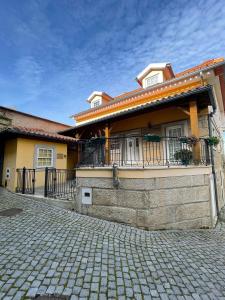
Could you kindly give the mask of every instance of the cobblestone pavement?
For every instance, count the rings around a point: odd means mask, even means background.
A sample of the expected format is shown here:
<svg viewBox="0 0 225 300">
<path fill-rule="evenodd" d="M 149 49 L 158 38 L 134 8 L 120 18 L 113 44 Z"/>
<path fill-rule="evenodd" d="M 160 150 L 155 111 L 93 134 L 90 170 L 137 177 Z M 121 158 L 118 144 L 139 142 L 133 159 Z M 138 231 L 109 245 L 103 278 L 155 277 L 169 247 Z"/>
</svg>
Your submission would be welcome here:
<svg viewBox="0 0 225 300">
<path fill-rule="evenodd" d="M 96 219 L 46 205 L 40 202 L 9 193 L 0 188 L 0 211 L 9 208 L 22 208 L 23 212 L 13 217 L 0 217 L 0 299 L 30 299 L 40 294 L 61 295 L 69 296 L 71 300 L 78 299 L 183 299 L 225 299 L 225 226 L 219 226 L 216 230 L 176 231 L 147 232 L 122 225 Z"/>
</svg>

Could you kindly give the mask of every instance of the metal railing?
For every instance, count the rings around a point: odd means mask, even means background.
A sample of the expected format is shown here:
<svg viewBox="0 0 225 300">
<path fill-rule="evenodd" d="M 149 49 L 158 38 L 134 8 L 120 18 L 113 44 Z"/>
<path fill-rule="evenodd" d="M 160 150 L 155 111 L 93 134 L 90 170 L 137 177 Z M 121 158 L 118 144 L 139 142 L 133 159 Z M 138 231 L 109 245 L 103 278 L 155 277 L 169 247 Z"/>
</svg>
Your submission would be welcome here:
<svg viewBox="0 0 225 300">
<path fill-rule="evenodd" d="M 47 197 L 66 200 L 70 199 L 73 199 L 75 193 L 76 187 L 76 171 L 74 170 L 60 169 L 50 168 L 46 168 L 45 171 L 45 177 L 44 196 Z"/>
<path fill-rule="evenodd" d="M 27 194 L 35 194 L 35 169 L 28 169 L 24 167 L 25 168 L 19 169 L 17 169 L 17 186 L 16 190 L 18 193 Z"/>
<path fill-rule="evenodd" d="M 210 155 L 209 146 L 206 140 L 202 138 L 195 142 L 191 142 L 189 138 L 185 137 L 169 137 L 147 136 L 128 136 L 124 137 L 115 137 L 107 139 L 99 138 L 79 141 L 80 152 L 78 166 L 86 166 L 97 167 L 113 165 L 129 167 L 133 167 L 137 166 L 144 167 L 156 166 L 189 165 L 209 165 L 211 160 Z M 108 147 L 108 154 L 106 154 L 106 147 Z"/>
<path fill-rule="evenodd" d="M 28 169 L 24 167 L 23 169 L 17 169 L 17 187 L 16 189 L 17 193 L 28 194 L 33 194 L 46 197 L 59 199 L 66 200 L 73 200 L 76 189 L 76 170 L 58 169 L 53 168 L 37 169 Z"/>
</svg>

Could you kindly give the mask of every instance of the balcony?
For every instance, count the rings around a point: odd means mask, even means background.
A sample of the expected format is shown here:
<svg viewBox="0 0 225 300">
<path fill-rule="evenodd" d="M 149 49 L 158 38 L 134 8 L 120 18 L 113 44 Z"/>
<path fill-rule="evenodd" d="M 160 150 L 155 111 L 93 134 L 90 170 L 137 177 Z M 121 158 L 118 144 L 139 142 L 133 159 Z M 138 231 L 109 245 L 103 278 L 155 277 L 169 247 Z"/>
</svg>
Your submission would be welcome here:
<svg viewBox="0 0 225 300">
<path fill-rule="evenodd" d="M 78 167 L 107 167 L 115 165 L 119 167 L 134 167 L 143 168 L 161 166 L 178 166 L 201 165 L 209 165 L 211 160 L 210 155 L 209 146 L 206 139 L 203 138 L 195 139 L 187 137 L 171 137 L 163 136 L 146 135 L 144 136 L 124 136 L 108 138 L 109 139 L 102 137 L 79 141 L 79 154 Z"/>
</svg>

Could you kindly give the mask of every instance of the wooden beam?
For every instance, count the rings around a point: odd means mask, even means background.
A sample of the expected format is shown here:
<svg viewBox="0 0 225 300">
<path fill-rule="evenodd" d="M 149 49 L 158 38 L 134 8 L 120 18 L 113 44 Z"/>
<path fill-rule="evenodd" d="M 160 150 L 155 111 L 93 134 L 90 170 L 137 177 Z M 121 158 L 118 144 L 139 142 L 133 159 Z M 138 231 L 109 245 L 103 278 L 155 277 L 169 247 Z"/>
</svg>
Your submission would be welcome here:
<svg viewBox="0 0 225 300">
<path fill-rule="evenodd" d="M 106 141 L 105 144 L 105 161 L 108 166 L 110 163 L 110 140 L 109 142 L 110 134 L 110 130 L 108 124 L 107 124 L 104 130 L 105 134 Z"/>
<path fill-rule="evenodd" d="M 189 103 L 190 113 L 190 120 L 191 134 L 196 137 L 199 138 L 199 134 L 198 117 L 198 112 L 197 103 L 196 101 L 192 101 Z M 198 141 L 193 147 L 193 156 L 194 160 L 197 164 L 198 161 L 200 161 L 200 145 Z"/>
<path fill-rule="evenodd" d="M 190 116 L 190 112 L 185 109 L 181 107 L 176 107 L 187 115 Z"/>
</svg>

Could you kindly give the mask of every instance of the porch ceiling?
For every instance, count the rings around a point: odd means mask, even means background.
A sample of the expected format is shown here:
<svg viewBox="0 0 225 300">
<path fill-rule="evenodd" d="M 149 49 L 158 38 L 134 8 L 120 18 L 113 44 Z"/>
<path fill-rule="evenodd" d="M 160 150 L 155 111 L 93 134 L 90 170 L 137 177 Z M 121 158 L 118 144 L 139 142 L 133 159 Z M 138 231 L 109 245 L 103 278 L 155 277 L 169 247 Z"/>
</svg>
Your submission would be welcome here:
<svg viewBox="0 0 225 300">
<path fill-rule="evenodd" d="M 103 126 L 104 124 L 121 120 L 125 117 L 132 117 L 143 114 L 147 112 L 155 111 L 160 109 L 165 108 L 171 107 L 171 103 L 173 106 L 179 105 L 179 107 L 184 107 L 184 108 L 188 107 L 189 102 L 194 100 L 197 101 L 198 108 L 201 109 L 207 107 L 208 105 L 212 105 L 214 111 L 216 108 L 214 97 L 212 91 L 212 86 L 208 85 L 193 90 L 169 97 L 161 99 L 158 101 L 153 102 L 144 104 L 137 107 L 131 108 L 125 111 L 119 112 L 112 115 L 106 116 L 96 120 L 93 120 L 84 124 L 78 125 L 70 129 L 65 131 L 61 131 L 60 133 L 68 136 L 73 136 L 78 133 L 86 129 L 91 125 Z"/>
</svg>

